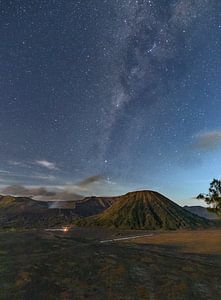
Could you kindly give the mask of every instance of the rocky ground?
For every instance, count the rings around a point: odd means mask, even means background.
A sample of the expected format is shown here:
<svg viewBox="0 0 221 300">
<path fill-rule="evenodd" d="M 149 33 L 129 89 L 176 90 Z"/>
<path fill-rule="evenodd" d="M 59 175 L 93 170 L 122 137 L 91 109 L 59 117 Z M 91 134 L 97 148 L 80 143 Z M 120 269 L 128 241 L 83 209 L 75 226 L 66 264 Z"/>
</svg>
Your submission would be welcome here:
<svg viewBox="0 0 221 300">
<path fill-rule="evenodd" d="M 143 239 L 140 243 L 131 241 L 101 244 L 100 240 L 107 238 L 120 237 L 140 234 L 144 232 L 85 229 L 72 228 L 68 233 L 62 232 L 49 232 L 36 230 L 15 232 L 0 232 L 0 299 L 20 299 L 24 300 L 51 299 L 117 299 L 134 300 L 138 299 L 153 300 L 165 299 L 176 300 L 204 299 L 209 300 L 221 299 L 220 275 L 221 271 L 221 255 L 214 253 L 186 253 L 178 250 L 177 246 L 152 244 L 150 236 L 147 244 Z M 153 240 L 160 233 L 154 233 Z M 198 231 L 194 234 L 197 238 Z M 183 232 L 177 232 L 180 236 Z"/>
</svg>

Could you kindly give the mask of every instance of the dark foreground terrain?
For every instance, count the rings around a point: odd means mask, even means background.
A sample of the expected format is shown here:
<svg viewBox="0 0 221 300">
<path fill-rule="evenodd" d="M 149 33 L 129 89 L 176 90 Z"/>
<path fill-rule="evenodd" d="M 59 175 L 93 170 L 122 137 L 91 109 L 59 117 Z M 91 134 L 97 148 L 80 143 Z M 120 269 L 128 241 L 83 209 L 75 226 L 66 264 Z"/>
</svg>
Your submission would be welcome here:
<svg viewBox="0 0 221 300">
<path fill-rule="evenodd" d="M 110 299 L 119 300 L 134 299 L 157 300 L 161 299 L 188 300 L 194 299 L 217 300 L 221 299 L 221 256 L 217 245 L 221 245 L 221 229 L 200 231 L 201 238 L 205 233 L 204 241 L 208 249 L 202 253 L 193 247 L 188 251 L 178 246 L 198 239 L 199 231 L 191 231 L 191 236 L 186 232 L 177 231 L 178 240 L 175 239 L 176 231 L 172 237 L 164 237 L 163 243 L 159 243 L 160 237 L 164 233 L 154 232 L 152 236 L 141 239 L 111 243 L 100 243 L 101 240 L 149 233 L 142 231 L 132 231 L 122 232 L 113 230 L 74 228 L 67 232 L 32 231 L 14 232 L 0 232 L 0 299 L 20 299 L 24 300 L 51 299 Z M 202 238 L 198 248 L 202 247 Z M 217 240 L 214 244 L 212 237 Z"/>
</svg>

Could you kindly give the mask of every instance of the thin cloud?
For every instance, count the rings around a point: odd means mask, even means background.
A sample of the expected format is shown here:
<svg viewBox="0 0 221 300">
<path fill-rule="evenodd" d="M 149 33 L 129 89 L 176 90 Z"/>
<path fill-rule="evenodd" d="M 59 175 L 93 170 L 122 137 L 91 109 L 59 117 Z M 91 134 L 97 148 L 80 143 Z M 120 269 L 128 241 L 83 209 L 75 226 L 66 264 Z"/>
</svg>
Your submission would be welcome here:
<svg viewBox="0 0 221 300">
<path fill-rule="evenodd" d="M 39 187 L 31 188 L 25 187 L 21 185 L 12 185 L 11 186 L 7 186 L 7 187 L 2 189 L 1 193 L 5 195 L 21 196 L 32 197 L 37 200 L 49 201 L 56 200 L 64 200 L 68 201 L 75 200 L 79 200 L 83 198 L 83 196 L 79 194 L 71 192 L 69 192 L 63 189 L 54 188 L 52 189 L 48 189 L 44 187 Z"/>
<path fill-rule="evenodd" d="M 52 181 L 56 180 L 56 177 L 52 175 L 37 174 L 19 174 L 17 173 L 4 170 L 0 170 L 0 175 L 1 175 L 7 178 L 12 178 L 10 177 L 17 178 L 37 179 L 42 180 Z"/>
<path fill-rule="evenodd" d="M 87 177 L 74 185 L 70 185 L 61 187 L 47 187 L 49 188 L 43 187 L 26 187 L 20 184 L 10 185 L 0 191 L 4 194 L 16 196 L 23 196 L 32 197 L 37 200 L 52 201 L 52 200 L 68 201 L 79 200 L 83 198 L 85 193 L 91 191 L 93 184 L 97 184 L 101 183 L 104 179 L 102 175 L 92 175 L 94 176 Z M 39 178 L 45 178 L 39 175 Z"/>
<path fill-rule="evenodd" d="M 32 166 L 30 166 L 26 163 L 18 161 L 13 160 L 10 160 L 6 163 L 8 163 L 8 165 L 13 166 L 17 167 L 15 166 L 22 167 L 26 167 L 30 168 Z"/>
<path fill-rule="evenodd" d="M 21 167 L 32 168 L 34 164 L 45 168 L 49 170 L 59 170 L 59 169 L 55 162 L 51 162 L 46 160 L 42 160 L 30 161 L 25 162 L 13 160 L 9 160 L 8 162 L 7 160 L 8 165 L 16 167 Z"/>
<path fill-rule="evenodd" d="M 10 174 L 10 171 L 4 170 L 0 170 L 0 174 Z"/>
<path fill-rule="evenodd" d="M 59 170 L 59 169 L 56 165 L 56 163 L 47 161 L 48 160 L 39 160 L 35 161 L 36 164 L 42 167 L 46 168 L 50 170 Z"/>
<path fill-rule="evenodd" d="M 215 150 L 220 147 L 221 147 L 221 130 L 219 131 L 210 131 L 202 133 L 200 133 L 196 135 L 193 143 L 192 144 L 192 148 L 197 150 L 200 151 L 210 151 Z"/>
<path fill-rule="evenodd" d="M 27 189 L 24 187 L 20 185 L 13 185 L 9 186 L 3 189 L 2 190 L 1 192 L 6 195 L 21 196 L 27 196 L 31 194 L 28 193 L 28 189 Z"/>
<path fill-rule="evenodd" d="M 86 188 L 92 184 L 97 183 L 99 183 L 104 180 L 104 177 L 101 175 L 93 175 L 95 176 L 91 176 L 84 179 L 77 184 L 77 186 L 79 186 L 81 188 Z"/>
</svg>

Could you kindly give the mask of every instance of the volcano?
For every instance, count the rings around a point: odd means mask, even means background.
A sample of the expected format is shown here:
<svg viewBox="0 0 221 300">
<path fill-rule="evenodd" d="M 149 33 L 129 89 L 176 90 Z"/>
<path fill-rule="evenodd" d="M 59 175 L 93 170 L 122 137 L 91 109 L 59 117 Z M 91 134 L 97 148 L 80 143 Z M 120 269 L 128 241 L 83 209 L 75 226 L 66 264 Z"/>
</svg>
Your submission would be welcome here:
<svg viewBox="0 0 221 300">
<path fill-rule="evenodd" d="M 15 228 L 19 227 L 26 228 L 38 228 L 40 227 L 45 228 L 71 224 L 78 217 L 86 217 L 100 213 L 106 209 L 114 203 L 116 197 L 87 197 L 81 200 L 67 201 L 39 201 L 26 197 L 2 196 L 0 194 L 0 228 Z"/>
<path fill-rule="evenodd" d="M 189 212 L 178 205 L 158 192 L 145 190 L 145 191 L 130 192 L 123 196 L 119 196 L 112 206 L 103 212 L 94 216 L 80 219 L 76 222 L 77 225 L 82 226 L 92 226 L 113 227 L 123 229 L 145 229 L 149 230 L 162 229 L 166 229 L 171 230 L 188 228 L 191 229 L 209 226 L 213 224 L 212 222 Z"/>
</svg>

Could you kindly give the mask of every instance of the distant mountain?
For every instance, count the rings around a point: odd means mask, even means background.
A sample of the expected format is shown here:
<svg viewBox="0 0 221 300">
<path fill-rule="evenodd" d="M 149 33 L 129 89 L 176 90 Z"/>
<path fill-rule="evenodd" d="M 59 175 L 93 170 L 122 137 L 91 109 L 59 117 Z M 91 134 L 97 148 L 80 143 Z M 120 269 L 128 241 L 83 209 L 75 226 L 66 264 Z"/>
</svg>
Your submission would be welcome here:
<svg viewBox="0 0 221 300">
<path fill-rule="evenodd" d="M 140 191 L 136 192 L 131 192 L 117 198 L 112 206 L 103 212 L 97 215 L 81 219 L 76 222 L 77 225 L 82 226 L 91 226 L 114 227 L 124 229 L 172 229 L 191 228 L 205 227 L 213 224 L 213 222 L 193 214 L 189 212 L 157 192 L 151 191 Z"/>
<path fill-rule="evenodd" d="M 26 197 L 0 196 L 0 228 L 10 228 L 14 227 L 29 228 L 43 228 L 61 226 L 76 223 L 85 226 L 100 226 L 137 229 L 161 229 L 195 228 L 210 225 L 212 222 L 198 216 L 179 206 L 159 193 L 151 191 L 141 191 L 137 192 L 132 192 L 122 196 L 116 197 L 87 197 L 81 200 L 71 201 L 39 201 Z M 78 221 L 75 220 L 81 217 Z"/>
<path fill-rule="evenodd" d="M 100 213 L 109 207 L 113 203 L 115 198 L 111 198 L 105 197 L 101 198 L 97 197 L 87 197 L 82 200 L 72 201 L 49 201 L 47 202 L 34 200 L 30 198 L 26 197 L 0 196 L 0 228 L 22 227 L 26 228 L 35 227 L 52 227 L 60 225 L 64 225 L 72 223 L 78 217 L 82 217 L 89 216 Z"/>
<path fill-rule="evenodd" d="M 104 211 L 115 203 L 118 199 L 118 197 L 97 197 L 93 196 L 91 197 L 87 197 L 82 200 L 76 201 L 75 204 L 75 211 L 77 215 L 82 216 L 89 216 L 94 215 L 100 213 Z"/>
<path fill-rule="evenodd" d="M 90 197 L 85 197 L 85 198 L 81 200 L 71 201 L 49 201 L 47 206 L 51 209 L 57 209 L 55 208 L 64 209 L 73 209 L 78 216 L 89 216 L 97 214 L 104 211 L 106 209 L 110 207 L 115 201 L 115 197 L 97 197 L 94 196 Z"/>
<path fill-rule="evenodd" d="M 206 207 L 198 206 L 184 206 L 183 208 L 194 214 L 199 215 L 197 216 L 203 217 L 207 219 L 214 220 L 218 219 L 218 218 L 217 214 L 214 213 L 209 211 Z"/>
<path fill-rule="evenodd" d="M 48 209 L 48 202 L 38 201 L 25 197 L 0 196 L 0 228 L 33 228 L 40 227 L 44 228 L 57 226 L 61 224 L 68 224 L 73 221 L 77 217 L 74 211 L 67 209 L 63 210 L 57 209 Z"/>
</svg>

